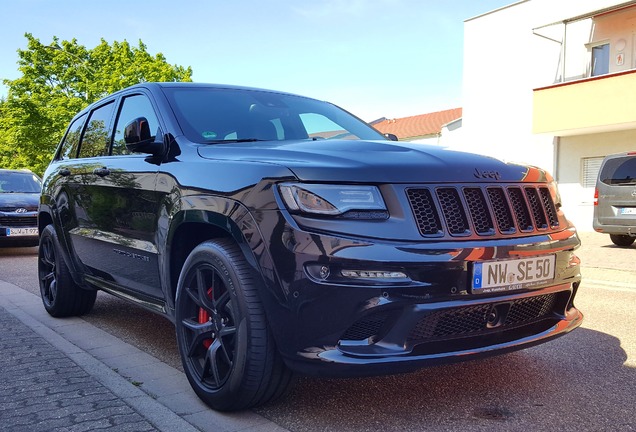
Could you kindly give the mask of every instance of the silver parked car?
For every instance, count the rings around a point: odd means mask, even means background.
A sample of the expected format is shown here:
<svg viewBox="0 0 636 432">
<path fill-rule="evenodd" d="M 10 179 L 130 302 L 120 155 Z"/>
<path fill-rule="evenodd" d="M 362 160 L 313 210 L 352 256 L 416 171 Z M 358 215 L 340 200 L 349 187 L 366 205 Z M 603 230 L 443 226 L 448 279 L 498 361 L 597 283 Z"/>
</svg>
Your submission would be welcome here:
<svg viewBox="0 0 636 432">
<path fill-rule="evenodd" d="M 594 201 L 594 212 L 593 227 L 598 232 L 609 234 L 613 243 L 619 246 L 628 247 L 636 241 L 636 151 L 606 156 L 602 163 L 596 185 Z"/>
</svg>

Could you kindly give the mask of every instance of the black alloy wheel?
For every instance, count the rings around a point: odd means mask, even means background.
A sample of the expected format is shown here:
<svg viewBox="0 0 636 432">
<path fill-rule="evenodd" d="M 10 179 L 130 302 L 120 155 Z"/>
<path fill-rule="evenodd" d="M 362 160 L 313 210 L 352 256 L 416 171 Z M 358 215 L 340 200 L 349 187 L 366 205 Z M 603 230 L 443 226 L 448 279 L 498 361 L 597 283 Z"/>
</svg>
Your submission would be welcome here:
<svg viewBox="0 0 636 432">
<path fill-rule="evenodd" d="M 48 225 L 43 229 L 40 239 L 38 254 L 38 272 L 41 297 L 45 308 L 51 316 L 58 317 L 78 316 L 90 312 L 95 302 L 97 291 L 80 288 L 73 280 L 69 270 L 62 256 L 58 238 L 52 225 Z"/>
<path fill-rule="evenodd" d="M 259 405 L 278 398 L 288 389 L 292 376 L 281 360 L 268 327 L 258 292 L 259 285 L 241 251 L 234 243 L 228 240 L 215 240 L 203 243 L 194 249 L 184 264 L 179 280 L 176 303 L 176 324 L 177 340 L 186 376 L 198 396 L 214 409 L 228 411 L 243 409 Z"/>
</svg>

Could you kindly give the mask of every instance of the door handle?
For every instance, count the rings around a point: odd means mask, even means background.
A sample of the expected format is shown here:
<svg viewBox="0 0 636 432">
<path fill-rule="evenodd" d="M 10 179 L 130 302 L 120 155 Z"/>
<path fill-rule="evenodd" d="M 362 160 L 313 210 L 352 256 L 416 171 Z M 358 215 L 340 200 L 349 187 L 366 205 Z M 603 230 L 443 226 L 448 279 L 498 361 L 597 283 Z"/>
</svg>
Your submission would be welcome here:
<svg viewBox="0 0 636 432">
<path fill-rule="evenodd" d="M 104 177 L 110 174 L 110 170 L 106 167 L 101 167 L 103 168 L 98 168 L 94 169 L 93 173 L 97 175 L 97 176 Z"/>
<path fill-rule="evenodd" d="M 71 171 L 67 168 L 61 168 L 58 173 L 62 176 L 65 177 L 69 176 L 71 173 Z"/>
</svg>

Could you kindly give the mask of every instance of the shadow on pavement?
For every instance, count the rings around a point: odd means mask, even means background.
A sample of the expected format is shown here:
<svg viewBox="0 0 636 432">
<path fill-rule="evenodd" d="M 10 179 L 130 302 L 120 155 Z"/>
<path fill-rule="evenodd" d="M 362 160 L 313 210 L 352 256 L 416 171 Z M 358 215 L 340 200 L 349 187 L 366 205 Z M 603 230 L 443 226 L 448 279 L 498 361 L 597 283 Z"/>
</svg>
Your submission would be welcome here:
<svg viewBox="0 0 636 432">
<path fill-rule="evenodd" d="M 302 378 L 287 399 L 278 404 L 259 408 L 257 412 L 282 426 L 295 431 L 356 430 L 373 430 L 381 424 L 380 430 L 412 431 L 419 430 L 474 430 L 483 427 L 489 430 L 572 430 L 577 423 L 584 430 L 625 430 L 636 426 L 636 419 L 632 410 L 633 392 L 636 387 L 636 369 L 624 365 L 628 357 L 617 338 L 597 331 L 580 328 L 567 336 L 534 348 L 488 359 L 422 370 L 411 374 L 375 378 L 326 380 Z"/>
</svg>

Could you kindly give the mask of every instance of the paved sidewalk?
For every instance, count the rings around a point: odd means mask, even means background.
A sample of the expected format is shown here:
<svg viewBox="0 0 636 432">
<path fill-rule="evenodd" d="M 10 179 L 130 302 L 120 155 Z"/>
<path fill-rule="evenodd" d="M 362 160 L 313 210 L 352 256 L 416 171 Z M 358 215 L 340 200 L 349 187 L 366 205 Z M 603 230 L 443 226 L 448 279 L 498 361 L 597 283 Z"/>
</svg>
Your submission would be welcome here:
<svg viewBox="0 0 636 432">
<path fill-rule="evenodd" d="M 262 431 L 281 432 L 286 430 L 250 411 L 227 414 L 215 412 L 200 401 L 191 389 L 184 374 L 149 355 L 86 322 L 80 318 L 54 319 L 46 313 L 38 297 L 14 285 L 0 281 L 0 416 L 2 430 L 7 432 L 40 430 L 45 431 L 88 431 L 97 429 L 107 431 L 216 431 Z"/>
</svg>

